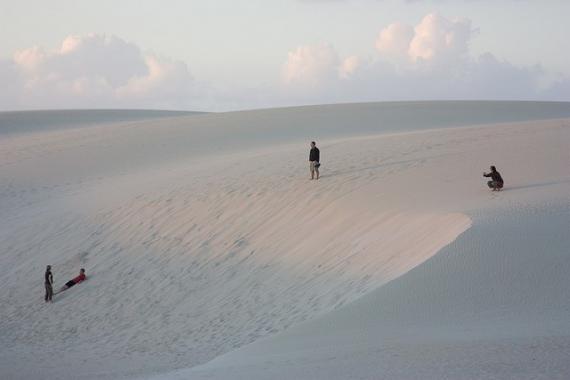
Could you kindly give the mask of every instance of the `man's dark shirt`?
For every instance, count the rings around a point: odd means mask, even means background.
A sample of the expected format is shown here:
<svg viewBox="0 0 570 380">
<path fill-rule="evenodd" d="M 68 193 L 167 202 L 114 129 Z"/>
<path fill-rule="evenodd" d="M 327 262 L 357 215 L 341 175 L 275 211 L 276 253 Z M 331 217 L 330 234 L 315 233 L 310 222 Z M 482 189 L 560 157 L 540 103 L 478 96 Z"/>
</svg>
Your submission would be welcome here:
<svg viewBox="0 0 570 380">
<path fill-rule="evenodd" d="M 53 278 L 52 273 L 49 269 L 45 274 L 45 283 L 48 284 L 52 284 L 53 282 Z"/>
<path fill-rule="evenodd" d="M 484 174 L 485 177 L 491 177 L 492 180 L 499 183 L 503 183 L 504 182 L 499 172 L 497 171 L 493 172 L 488 173 L 490 174 Z"/>
<path fill-rule="evenodd" d="M 320 162 L 320 153 L 319 149 L 315 147 L 316 148 L 311 148 L 309 157 L 309 161 L 313 161 Z"/>
</svg>

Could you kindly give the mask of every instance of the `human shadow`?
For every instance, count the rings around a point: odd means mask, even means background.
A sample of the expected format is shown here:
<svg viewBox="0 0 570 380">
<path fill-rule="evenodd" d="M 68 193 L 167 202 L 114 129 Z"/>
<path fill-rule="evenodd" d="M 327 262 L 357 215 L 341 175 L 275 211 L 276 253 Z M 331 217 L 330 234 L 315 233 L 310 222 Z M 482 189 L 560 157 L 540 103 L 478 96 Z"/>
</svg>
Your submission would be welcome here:
<svg viewBox="0 0 570 380">
<path fill-rule="evenodd" d="M 511 187 L 506 186 L 502 189 L 504 190 L 513 191 L 527 189 L 545 187 L 557 185 L 570 183 L 570 179 L 565 179 L 563 180 L 553 181 L 538 183 L 534 183 L 522 185 L 515 186 Z"/>
</svg>

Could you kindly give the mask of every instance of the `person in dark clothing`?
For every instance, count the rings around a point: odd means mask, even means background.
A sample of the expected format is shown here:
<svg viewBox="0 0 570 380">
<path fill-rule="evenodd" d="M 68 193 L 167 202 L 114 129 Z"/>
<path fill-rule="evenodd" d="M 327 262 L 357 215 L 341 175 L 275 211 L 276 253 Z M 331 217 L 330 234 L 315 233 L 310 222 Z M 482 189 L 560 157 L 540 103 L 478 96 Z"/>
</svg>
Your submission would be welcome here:
<svg viewBox="0 0 570 380">
<path fill-rule="evenodd" d="M 503 188 L 504 184 L 503 178 L 502 178 L 500 174 L 497 170 L 495 166 L 491 166 L 490 168 L 491 172 L 489 173 L 483 173 L 484 178 L 485 177 L 489 177 L 492 179 L 491 180 L 487 182 L 488 186 L 494 191 L 499 191 Z"/>
<path fill-rule="evenodd" d="M 85 280 L 86 279 L 85 270 L 86 269 L 81 268 L 80 270 L 80 274 L 76 277 L 66 283 L 56 294 L 60 293 L 81 282 Z"/>
<path fill-rule="evenodd" d="M 45 302 L 52 302 L 53 292 L 53 276 L 51 270 L 51 266 L 47 264 L 45 275 L 45 291 L 46 289 L 45 298 Z"/>
<path fill-rule="evenodd" d="M 309 157 L 310 168 L 311 176 L 311 180 L 315 179 L 315 173 L 317 181 L 319 178 L 320 153 L 319 149 L 316 146 L 316 144 L 313 140 L 311 143 L 311 147 Z"/>
</svg>

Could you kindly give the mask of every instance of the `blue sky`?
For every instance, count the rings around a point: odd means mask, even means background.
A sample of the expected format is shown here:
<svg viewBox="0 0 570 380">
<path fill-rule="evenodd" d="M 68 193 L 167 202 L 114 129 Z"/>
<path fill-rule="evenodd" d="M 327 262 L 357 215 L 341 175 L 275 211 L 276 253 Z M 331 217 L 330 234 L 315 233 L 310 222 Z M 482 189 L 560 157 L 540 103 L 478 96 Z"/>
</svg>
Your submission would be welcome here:
<svg viewBox="0 0 570 380">
<path fill-rule="evenodd" d="M 0 14 L 0 80 L 6 81 L 8 92 L 0 96 L 0 109 L 134 107 L 220 110 L 331 102 L 451 98 L 504 98 L 569 100 L 570 54 L 567 50 L 569 2 L 556 0 L 545 1 L 515 0 L 334 0 L 232 1 L 228 0 L 190 1 L 175 0 L 59 1 L 22 0 L 17 2 L 3 2 Z M 377 41 L 382 32 L 394 24 L 401 25 L 390 29 L 395 35 L 384 33 L 385 38 L 399 38 L 403 45 L 395 49 Z M 503 81 L 501 89 L 482 84 L 480 75 Z M 74 39 L 73 49 L 63 52 L 62 46 L 68 38 Z M 412 34 L 417 27 L 432 36 Z M 422 45 L 423 53 L 411 47 Z M 109 66 L 99 73 L 100 66 Z"/>
</svg>

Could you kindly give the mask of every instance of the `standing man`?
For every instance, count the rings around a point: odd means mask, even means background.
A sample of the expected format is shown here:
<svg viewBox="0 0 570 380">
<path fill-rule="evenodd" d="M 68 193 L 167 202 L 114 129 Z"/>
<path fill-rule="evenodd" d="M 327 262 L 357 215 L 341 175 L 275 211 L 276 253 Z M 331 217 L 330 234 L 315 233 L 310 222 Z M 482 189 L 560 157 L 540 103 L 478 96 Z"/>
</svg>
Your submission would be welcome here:
<svg viewBox="0 0 570 380">
<path fill-rule="evenodd" d="M 47 265 L 45 275 L 45 291 L 46 289 L 45 298 L 45 302 L 52 302 L 53 290 L 53 278 L 51 270 L 51 265 Z"/>
<path fill-rule="evenodd" d="M 311 176 L 311 180 L 315 179 L 315 173 L 317 181 L 319 178 L 320 153 L 319 149 L 316 146 L 316 144 L 313 140 L 311 143 L 311 147 L 309 156 L 310 168 Z"/>
</svg>

